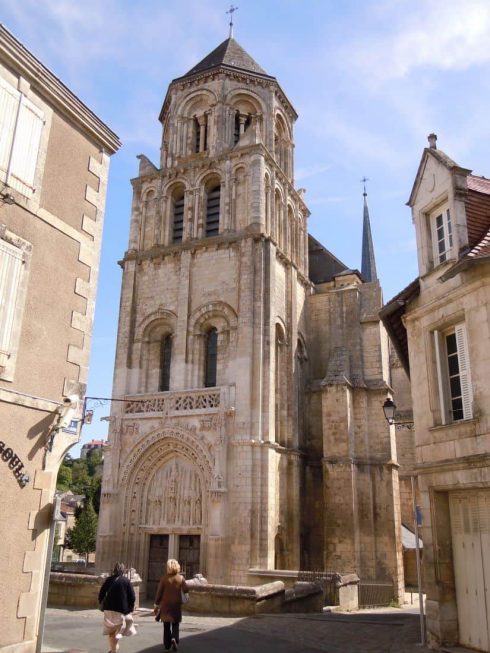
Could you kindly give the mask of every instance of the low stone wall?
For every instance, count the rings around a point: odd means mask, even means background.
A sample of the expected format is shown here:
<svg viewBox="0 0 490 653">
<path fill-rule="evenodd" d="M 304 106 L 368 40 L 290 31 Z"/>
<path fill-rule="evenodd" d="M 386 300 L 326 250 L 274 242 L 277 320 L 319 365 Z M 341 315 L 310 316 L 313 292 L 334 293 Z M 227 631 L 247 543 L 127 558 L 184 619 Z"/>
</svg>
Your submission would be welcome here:
<svg viewBox="0 0 490 653">
<path fill-rule="evenodd" d="M 49 585 L 48 602 L 48 606 L 73 606 L 93 609 L 98 607 L 98 594 L 101 586 L 108 575 L 100 576 L 92 574 L 87 574 L 64 572 L 51 572 Z M 136 602 L 135 606 L 139 608 L 139 589 L 141 582 L 139 575 L 133 575 L 131 579 L 135 592 L 136 598 Z"/>
<path fill-rule="evenodd" d="M 189 585 L 189 602 L 184 606 L 184 610 L 190 613 L 232 615 L 236 616 L 251 615 L 263 612 L 280 612 L 285 599 L 285 592 L 284 583 L 278 581 L 254 587 L 219 585 L 215 584 Z"/>
<path fill-rule="evenodd" d="M 288 589 L 299 588 L 295 591 L 300 592 L 299 586 L 314 584 L 321 588 L 323 595 L 323 605 L 337 606 L 341 609 L 346 611 L 357 610 L 359 606 L 359 577 L 355 574 L 343 574 L 332 572 L 325 572 L 290 570 L 274 570 L 250 569 L 248 576 L 251 583 L 278 580 L 282 581 Z M 314 599 L 309 600 L 315 605 L 319 598 Z"/>
<path fill-rule="evenodd" d="M 324 605 L 324 589 L 317 584 L 306 582 L 298 582 L 293 587 L 286 589 L 284 602 L 281 608 L 281 612 L 292 613 L 322 612 Z"/>
</svg>

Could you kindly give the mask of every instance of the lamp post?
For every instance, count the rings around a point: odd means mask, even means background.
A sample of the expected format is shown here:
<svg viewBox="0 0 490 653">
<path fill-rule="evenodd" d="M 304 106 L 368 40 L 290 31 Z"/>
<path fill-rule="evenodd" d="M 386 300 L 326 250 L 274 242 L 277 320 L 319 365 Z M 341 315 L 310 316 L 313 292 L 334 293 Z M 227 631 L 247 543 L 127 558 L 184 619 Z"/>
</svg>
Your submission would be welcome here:
<svg viewBox="0 0 490 653">
<path fill-rule="evenodd" d="M 419 596 L 421 646 L 425 646 L 425 624 L 421 572 L 420 548 L 419 535 L 419 527 L 421 524 L 421 517 L 420 512 L 416 503 L 416 475 L 410 475 L 411 483 L 413 510 L 416 559 L 418 592 Z M 390 426 L 395 425 L 397 429 L 406 428 L 413 431 L 414 425 L 413 421 L 403 420 L 405 421 L 398 421 L 395 419 L 396 411 L 396 405 L 390 397 L 387 397 L 383 404 L 383 410 L 385 418 Z"/>
</svg>

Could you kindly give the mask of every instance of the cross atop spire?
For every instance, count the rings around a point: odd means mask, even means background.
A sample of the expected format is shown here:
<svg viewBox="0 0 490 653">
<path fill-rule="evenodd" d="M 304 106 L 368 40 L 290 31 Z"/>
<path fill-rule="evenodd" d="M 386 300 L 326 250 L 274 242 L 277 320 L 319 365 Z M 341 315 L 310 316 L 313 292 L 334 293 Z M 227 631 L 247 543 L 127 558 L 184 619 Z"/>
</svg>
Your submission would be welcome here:
<svg viewBox="0 0 490 653">
<path fill-rule="evenodd" d="M 239 7 L 235 7 L 232 3 L 229 10 L 224 13 L 230 14 L 229 33 L 229 38 L 233 38 L 233 13 L 239 9 Z"/>
<path fill-rule="evenodd" d="M 364 176 L 361 180 L 361 183 L 363 183 L 364 192 L 363 193 L 364 197 L 367 197 L 366 186 L 366 182 L 370 180 Z"/>
<path fill-rule="evenodd" d="M 369 180 L 365 177 L 363 177 L 362 181 L 364 190 L 363 195 L 364 199 L 363 220 L 362 253 L 361 272 L 364 279 L 368 282 L 377 281 L 377 276 L 376 267 L 372 237 L 371 233 L 369 211 L 367 201 L 366 182 Z"/>
</svg>

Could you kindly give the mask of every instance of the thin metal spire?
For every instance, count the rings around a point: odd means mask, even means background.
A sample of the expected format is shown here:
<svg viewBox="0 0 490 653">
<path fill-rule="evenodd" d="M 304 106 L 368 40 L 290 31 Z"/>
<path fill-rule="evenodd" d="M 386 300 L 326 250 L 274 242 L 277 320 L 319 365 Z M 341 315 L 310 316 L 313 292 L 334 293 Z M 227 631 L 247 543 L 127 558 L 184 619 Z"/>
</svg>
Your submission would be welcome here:
<svg viewBox="0 0 490 653">
<path fill-rule="evenodd" d="M 229 10 L 224 13 L 230 14 L 229 33 L 229 38 L 233 38 L 233 13 L 238 10 L 239 7 L 235 7 L 232 3 Z"/>
<path fill-rule="evenodd" d="M 369 209 L 367 203 L 367 197 L 366 184 L 368 178 L 364 177 L 361 181 L 363 184 L 363 195 L 364 199 L 363 218 L 362 254 L 361 272 L 364 279 L 369 282 L 377 281 L 377 275 L 373 244 L 370 225 Z"/>
</svg>

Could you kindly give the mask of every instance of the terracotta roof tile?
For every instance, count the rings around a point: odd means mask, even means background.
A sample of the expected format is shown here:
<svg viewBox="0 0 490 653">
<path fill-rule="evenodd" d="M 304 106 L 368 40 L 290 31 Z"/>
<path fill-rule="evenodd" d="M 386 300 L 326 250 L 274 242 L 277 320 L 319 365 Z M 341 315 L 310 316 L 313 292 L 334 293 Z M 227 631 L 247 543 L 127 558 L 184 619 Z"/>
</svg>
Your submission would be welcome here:
<svg viewBox="0 0 490 653">
<path fill-rule="evenodd" d="M 468 175 L 467 179 L 468 189 L 474 190 L 483 193 L 490 194 L 490 180 L 484 177 L 480 177 L 475 175 Z"/>
<path fill-rule="evenodd" d="M 470 248 L 477 246 L 490 228 L 490 180 L 483 177 L 479 177 L 472 175 L 468 175 L 467 179 L 468 191 L 465 203 L 466 207 L 466 211 L 468 234 L 468 243 Z"/>
<path fill-rule="evenodd" d="M 468 252 L 466 256 L 473 258 L 479 258 L 485 256 L 490 256 L 490 228 L 481 240 L 473 247 L 471 251 Z"/>
</svg>

